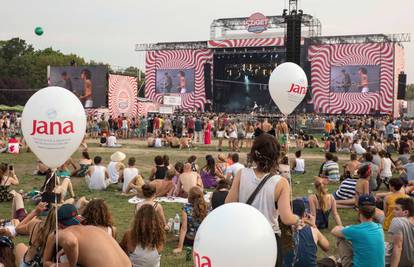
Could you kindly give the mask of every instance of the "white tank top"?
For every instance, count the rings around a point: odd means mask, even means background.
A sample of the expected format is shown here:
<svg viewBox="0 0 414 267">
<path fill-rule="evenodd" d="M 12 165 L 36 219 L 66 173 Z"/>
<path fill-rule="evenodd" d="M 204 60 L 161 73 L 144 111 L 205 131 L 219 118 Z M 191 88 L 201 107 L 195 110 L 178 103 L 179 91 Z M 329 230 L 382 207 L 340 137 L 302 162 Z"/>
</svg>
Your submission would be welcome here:
<svg viewBox="0 0 414 267">
<path fill-rule="evenodd" d="M 107 184 L 105 180 L 105 169 L 107 169 L 103 166 L 93 166 L 93 171 L 90 178 L 89 185 L 89 189 L 98 190 L 102 190 L 106 188 L 107 186 Z"/>
<path fill-rule="evenodd" d="M 383 163 L 383 169 L 381 171 L 381 175 L 379 175 L 383 177 L 387 177 L 391 178 L 392 176 L 391 164 L 391 160 L 388 158 L 384 158 L 382 159 Z"/>
<path fill-rule="evenodd" d="M 300 158 L 296 158 L 295 160 L 296 160 L 295 172 L 296 171 L 302 172 L 305 171 L 305 163 L 304 159 Z"/>
<path fill-rule="evenodd" d="M 280 230 L 278 222 L 278 218 L 279 214 L 275 207 L 275 201 L 274 194 L 276 186 L 281 179 L 281 175 L 274 175 L 267 181 L 263 187 L 256 196 L 252 204 L 251 205 L 260 211 L 267 219 L 271 225 L 275 233 L 280 234 Z M 239 191 L 239 202 L 246 203 L 248 199 L 253 192 L 257 187 L 262 179 L 257 177 L 256 176 L 253 169 L 249 168 L 245 168 L 241 170 L 240 186 Z"/>
<path fill-rule="evenodd" d="M 130 253 L 129 256 L 130 259 L 132 264 L 132 267 L 159 267 L 160 265 L 160 258 L 161 258 L 157 250 L 156 249 L 152 250 L 146 249 L 145 250 L 139 245 L 137 245 L 134 251 L 135 252 Z"/>
<path fill-rule="evenodd" d="M 126 190 L 131 180 L 137 176 L 138 176 L 139 172 L 137 168 L 125 168 L 123 172 L 124 181 L 123 184 L 122 191 L 123 193 L 127 193 Z"/>
<path fill-rule="evenodd" d="M 112 184 L 117 183 L 118 183 L 119 176 L 119 172 L 117 168 L 116 167 L 118 163 L 119 162 L 115 162 L 111 161 L 108 165 L 108 174 Z"/>
</svg>

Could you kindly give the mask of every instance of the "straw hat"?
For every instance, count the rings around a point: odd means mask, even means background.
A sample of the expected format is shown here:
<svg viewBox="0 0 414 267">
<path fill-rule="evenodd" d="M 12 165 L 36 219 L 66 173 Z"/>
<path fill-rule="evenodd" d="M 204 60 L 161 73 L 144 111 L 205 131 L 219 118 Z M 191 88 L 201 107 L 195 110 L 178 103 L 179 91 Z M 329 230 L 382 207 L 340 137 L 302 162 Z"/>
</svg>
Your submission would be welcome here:
<svg viewBox="0 0 414 267">
<path fill-rule="evenodd" d="M 126 157 L 126 155 L 122 152 L 119 151 L 115 152 L 115 153 L 111 155 L 110 159 L 112 160 L 110 161 L 119 162 L 123 161 Z"/>
<path fill-rule="evenodd" d="M 223 154 L 219 154 L 218 156 L 218 160 L 222 162 L 226 162 L 226 159 L 224 155 Z"/>
</svg>

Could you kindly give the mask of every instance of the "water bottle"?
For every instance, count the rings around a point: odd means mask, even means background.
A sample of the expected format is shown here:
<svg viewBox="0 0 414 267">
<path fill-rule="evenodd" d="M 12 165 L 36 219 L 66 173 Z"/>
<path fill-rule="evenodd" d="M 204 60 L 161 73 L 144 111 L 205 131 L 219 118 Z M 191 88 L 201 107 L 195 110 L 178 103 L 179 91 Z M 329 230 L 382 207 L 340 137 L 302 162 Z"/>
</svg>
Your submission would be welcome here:
<svg viewBox="0 0 414 267">
<path fill-rule="evenodd" d="M 172 232 L 173 230 L 174 219 L 173 218 L 169 218 L 167 225 L 169 230 L 167 231 Z"/>
<path fill-rule="evenodd" d="M 179 213 L 177 213 L 174 218 L 173 230 L 175 235 L 177 236 L 179 235 L 180 227 L 180 216 L 177 214 Z"/>
</svg>

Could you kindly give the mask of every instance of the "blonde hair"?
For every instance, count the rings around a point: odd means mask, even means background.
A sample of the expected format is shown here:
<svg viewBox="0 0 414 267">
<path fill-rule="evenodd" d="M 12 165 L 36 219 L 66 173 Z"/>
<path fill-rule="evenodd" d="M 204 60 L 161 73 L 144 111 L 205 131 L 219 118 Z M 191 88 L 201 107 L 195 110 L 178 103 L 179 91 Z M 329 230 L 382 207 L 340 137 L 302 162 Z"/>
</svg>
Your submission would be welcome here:
<svg viewBox="0 0 414 267">
<path fill-rule="evenodd" d="M 56 207 L 53 205 L 50 209 L 47 216 L 45 220 L 41 225 L 39 231 L 38 229 L 39 236 L 37 245 L 40 249 L 43 252 L 49 235 L 56 231 Z"/>
<path fill-rule="evenodd" d="M 315 180 L 314 185 L 316 190 L 315 194 L 317 197 L 320 209 L 326 212 L 328 204 L 325 202 L 325 196 L 329 195 L 328 194 L 326 186 L 319 180 Z"/>
</svg>

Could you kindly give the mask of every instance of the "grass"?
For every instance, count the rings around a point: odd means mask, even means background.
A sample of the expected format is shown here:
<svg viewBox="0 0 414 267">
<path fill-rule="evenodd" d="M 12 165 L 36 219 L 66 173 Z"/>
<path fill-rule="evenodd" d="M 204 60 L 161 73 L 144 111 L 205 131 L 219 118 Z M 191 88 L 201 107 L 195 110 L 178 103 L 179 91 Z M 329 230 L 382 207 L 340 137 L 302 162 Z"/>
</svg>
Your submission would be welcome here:
<svg viewBox="0 0 414 267">
<path fill-rule="evenodd" d="M 124 146 L 118 150 L 125 152 L 128 157 L 135 157 L 137 161 L 137 166 L 144 177 L 148 177 L 153 164 L 153 157 L 159 154 L 165 154 L 169 155 L 171 163 L 186 160 L 189 156 L 195 154 L 198 158 L 197 164 L 202 167 L 205 163 L 204 157 L 208 154 L 217 155 L 214 145 L 199 147 L 190 151 L 186 150 L 145 148 L 145 142 L 141 142 L 128 140 L 124 142 Z M 105 199 L 110 208 L 113 215 L 118 234 L 118 240 L 121 240 L 123 234 L 129 226 L 133 218 L 134 206 L 128 203 L 126 197 L 121 196 L 116 187 L 110 187 L 105 191 L 97 192 L 88 190 L 84 180 L 79 178 L 72 178 L 76 196 L 85 196 L 88 198 L 101 198 Z M 36 158 L 34 154 L 24 152 L 19 155 L 1 154 L 1 161 L 13 164 L 17 174 L 20 179 L 20 185 L 14 188 L 19 190 L 30 191 L 34 188 L 39 188 L 43 182 L 43 177 L 32 175 L 36 162 Z M 313 176 L 318 174 L 320 165 L 323 161 L 323 154 L 320 149 L 303 150 L 303 156 L 306 161 L 306 174 L 293 177 L 294 184 L 293 189 L 293 196 L 296 197 L 309 195 L 313 189 Z M 177 245 L 177 238 L 170 233 L 168 236 L 168 242 L 162 256 L 161 266 L 165 266 L 188 267 L 193 266 L 192 262 L 186 262 L 184 253 L 181 255 L 172 255 L 172 249 Z M 95 140 L 89 140 L 89 148 L 91 156 L 99 155 L 103 157 L 104 163 L 108 163 L 110 156 L 115 150 L 106 149 L 98 147 Z M 343 225 L 351 224 L 356 222 L 356 214 L 351 210 L 339 210 Z M 165 203 L 163 205 L 167 220 L 175 216 L 175 214 L 180 212 L 181 205 L 177 204 Z M 3 203 L 0 204 L 0 218 L 10 218 L 11 202 Z M 335 242 L 328 230 L 324 230 L 323 232 L 330 242 L 331 248 L 328 254 L 330 255 L 334 254 Z M 346 155 L 340 155 L 340 167 L 345 161 L 349 157 Z M 28 242 L 28 237 L 17 237 L 16 242 Z M 241 153 L 241 162 L 244 162 L 246 158 L 246 148 Z M 30 201 L 26 201 L 26 209 L 31 210 L 34 206 Z M 337 185 L 329 185 L 330 193 L 336 189 Z M 73 157 L 75 160 L 80 158 L 80 153 L 76 152 Z M 330 228 L 335 225 L 333 220 L 330 220 Z"/>
</svg>

